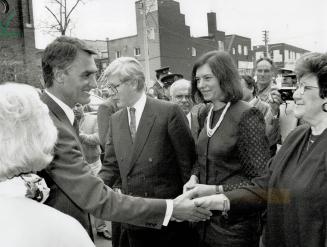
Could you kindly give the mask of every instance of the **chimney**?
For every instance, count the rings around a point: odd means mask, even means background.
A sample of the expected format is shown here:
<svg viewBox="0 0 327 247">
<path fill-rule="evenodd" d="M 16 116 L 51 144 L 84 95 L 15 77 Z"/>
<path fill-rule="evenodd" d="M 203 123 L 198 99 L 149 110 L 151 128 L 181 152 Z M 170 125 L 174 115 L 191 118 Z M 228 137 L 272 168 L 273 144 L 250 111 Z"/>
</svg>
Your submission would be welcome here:
<svg viewBox="0 0 327 247">
<path fill-rule="evenodd" d="M 215 34 L 217 30 L 216 13 L 214 12 L 209 12 L 211 13 L 207 13 L 208 29 L 208 35 L 210 36 L 214 36 L 214 34 Z"/>
</svg>

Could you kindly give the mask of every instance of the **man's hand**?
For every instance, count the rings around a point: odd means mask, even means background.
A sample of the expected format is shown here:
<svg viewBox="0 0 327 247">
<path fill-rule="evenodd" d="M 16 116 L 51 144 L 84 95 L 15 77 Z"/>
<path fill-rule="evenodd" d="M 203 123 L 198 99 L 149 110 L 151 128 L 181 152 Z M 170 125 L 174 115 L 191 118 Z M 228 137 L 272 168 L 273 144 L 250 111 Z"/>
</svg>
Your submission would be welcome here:
<svg viewBox="0 0 327 247">
<path fill-rule="evenodd" d="M 187 192 L 179 196 L 173 200 L 173 211 L 172 218 L 179 221 L 183 221 L 185 220 L 193 222 L 204 221 L 209 219 L 212 214 L 209 210 L 199 207 L 195 206 L 194 202 L 192 200 L 194 197 L 194 192 L 190 191 Z"/>
<path fill-rule="evenodd" d="M 200 207 L 205 208 L 208 210 L 221 210 L 219 211 L 227 210 L 227 212 L 230 208 L 229 204 L 230 206 L 229 199 L 223 194 L 215 194 L 217 195 L 213 195 L 197 198 L 193 200 L 196 206 Z M 224 207 L 224 200 L 225 202 L 225 209 Z"/>
<path fill-rule="evenodd" d="M 194 188 L 194 187 L 198 182 L 198 178 L 194 175 L 192 175 L 187 183 L 185 183 L 185 185 L 183 187 L 183 193 L 185 193 L 185 192 L 190 190 Z"/>
<path fill-rule="evenodd" d="M 277 86 L 273 86 L 271 87 L 270 96 L 269 103 L 270 103 L 273 115 L 277 115 L 279 111 L 279 107 L 283 102 L 281 98 L 281 96 L 279 92 L 278 93 L 278 88 Z"/>
</svg>

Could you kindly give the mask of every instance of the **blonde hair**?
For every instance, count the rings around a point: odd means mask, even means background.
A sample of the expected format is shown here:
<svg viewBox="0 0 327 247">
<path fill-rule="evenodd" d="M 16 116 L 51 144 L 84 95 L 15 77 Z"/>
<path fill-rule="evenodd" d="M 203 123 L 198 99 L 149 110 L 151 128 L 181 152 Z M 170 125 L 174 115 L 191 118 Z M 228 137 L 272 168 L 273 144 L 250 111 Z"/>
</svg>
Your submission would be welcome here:
<svg viewBox="0 0 327 247">
<path fill-rule="evenodd" d="M 57 137 L 57 130 L 52 121 L 49 115 L 49 111 L 46 105 L 41 101 L 37 92 L 33 87 L 27 85 L 8 82 L 0 85 L 0 141 L 1 145 L 0 154 L 0 180 L 13 177 L 22 173 L 35 172 L 43 169 L 52 161 L 53 157 L 52 153 Z"/>
<path fill-rule="evenodd" d="M 102 85 L 105 84 L 110 83 L 109 81 L 110 77 L 114 75 L 119 77 L 119 80 L 123 83 L 127 81 L 134 80 L 138 81 L 137 82 L 137 90 L 143 90 L 145 86 L 145 79 L 144 70 L 140 62 L 136 59 L 132 57 L 121 57 L 116 59 L 112 62 L 110 64 L 105 70 L 102 75 L 101 75 L 99 80 Z"/>
</svg>

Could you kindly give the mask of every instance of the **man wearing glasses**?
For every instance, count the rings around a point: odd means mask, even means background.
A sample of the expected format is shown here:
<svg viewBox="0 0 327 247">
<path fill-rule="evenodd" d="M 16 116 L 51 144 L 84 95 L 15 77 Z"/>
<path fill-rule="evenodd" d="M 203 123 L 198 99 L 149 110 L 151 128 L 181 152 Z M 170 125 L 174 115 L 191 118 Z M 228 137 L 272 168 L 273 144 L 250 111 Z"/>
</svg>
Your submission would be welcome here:
<svg viewBox="0 0 327 247">
<path fill-rule="evenodd" d="M 130 57 L 122 57 L 113 61 L 106 69 L 104 74 L 112 91 L 116 92 L 120 102 L 124 107 L 119 111 L 112 115 L 109 125 L 109 131 L 105 148 L 105 155 L 102 169 L 99 175 L 107 185 L 111 186 L 121 179 L 121 192 L 125 194 L 147 198 L 174 198 L 183 192 L 183 184 L 188 181 L 195 158 L 195 149 L 193 139 L 185 117 L 181 109 L 175 104 L 147 97 L 145 93 L 145 78 L 142 65 L 135 59 Z M 123 223 L 121 240 L 137 247 L 150 246 L 193 246 L 190 236 L 187 222 L 171 222 L 160 230 L 156 230 L 145 227 L 137 227 Z M 179 218 L 172 215 L 178 220 Z M 193 220 L 197 220 L 196 216 Z"/>
</svg>

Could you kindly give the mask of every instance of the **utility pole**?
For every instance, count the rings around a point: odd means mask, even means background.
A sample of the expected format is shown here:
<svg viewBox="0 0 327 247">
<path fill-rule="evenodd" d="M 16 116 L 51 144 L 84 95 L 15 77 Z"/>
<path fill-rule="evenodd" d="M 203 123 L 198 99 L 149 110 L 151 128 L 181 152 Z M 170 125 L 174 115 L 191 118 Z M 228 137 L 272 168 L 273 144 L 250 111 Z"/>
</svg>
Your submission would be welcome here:
<svg viewBox="0 0 327 247">
<path fill-rule="evenodd" d="M 263 32 L 263 40 L 265 47 L 265 49 L 264 56 L 269 58 L 269 50 L 268 46 L 269 38 L 269 31 L 265 30 Z"/>
<path fill-rule="evenodd" d="M 110 63 L 110 58 L 109 45 L 109 39 L 107 36 L 106 40 L 107 50 L 107 54 L 108 58 L 107 56 L 108 62 L 108 67 Z"/>
<path fill-rule="evenodd" d="M 148 36 L 146 18 L 147 15 L 146 10 L 146 0 L 142 0 L 141 4 L 142 8 L 143 16 L 143 26 L 144 50 L 145 69 L 145 80 L 147 85 L 150 81 L 150 76 L 149 59 L 149 53 L 148 40 Z"/>
</svg>

